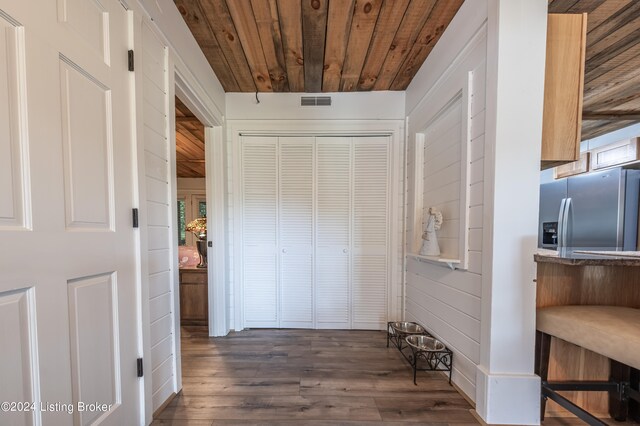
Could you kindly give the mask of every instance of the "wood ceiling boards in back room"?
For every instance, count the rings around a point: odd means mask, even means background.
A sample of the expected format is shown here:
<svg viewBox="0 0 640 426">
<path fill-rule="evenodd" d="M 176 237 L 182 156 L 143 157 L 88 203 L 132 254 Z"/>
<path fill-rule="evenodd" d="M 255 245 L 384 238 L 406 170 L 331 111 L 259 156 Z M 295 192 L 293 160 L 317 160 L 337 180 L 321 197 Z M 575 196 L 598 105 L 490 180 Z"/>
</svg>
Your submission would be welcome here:
<svg viewBox="0 0 640 426">
<path fill-rule="evenodd" d="M 462 4 L 464 0 L 173 0 L 211 65 L 226 92 L 338 92 L 381 90 L 405 90 Z"/>
<path fill-rule="evenodd" d="M 204 126 L 176 96 L 175 100 L 176 108 L 176 149 L 177 177 L 205 177 Z"/>
<path fill-rule="evenodd" d="M 589 139 L 640 122 L 640 0 L 550 0 L 549 5 L 549 13 L 587 13 L 587 38 L 584 93 L 582 139 Z"/>
</svg>

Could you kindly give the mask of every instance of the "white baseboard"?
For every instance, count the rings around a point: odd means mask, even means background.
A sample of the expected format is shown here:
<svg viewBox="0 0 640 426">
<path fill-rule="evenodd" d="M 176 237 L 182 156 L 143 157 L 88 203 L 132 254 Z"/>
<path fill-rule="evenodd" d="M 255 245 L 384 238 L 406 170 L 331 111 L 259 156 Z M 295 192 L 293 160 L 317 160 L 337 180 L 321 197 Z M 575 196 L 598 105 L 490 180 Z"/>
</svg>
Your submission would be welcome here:
<svg viewBox="0 0 640 426">
<path fill-rule="evenodd" d="M 484 367 L 478 366 L 476 378 L 476 410 L 479 416 L 488 424 L 536 425 L 540 425 L 540 378 L 533 374 L 529 375 L 489 374 Z"/>
</svg>

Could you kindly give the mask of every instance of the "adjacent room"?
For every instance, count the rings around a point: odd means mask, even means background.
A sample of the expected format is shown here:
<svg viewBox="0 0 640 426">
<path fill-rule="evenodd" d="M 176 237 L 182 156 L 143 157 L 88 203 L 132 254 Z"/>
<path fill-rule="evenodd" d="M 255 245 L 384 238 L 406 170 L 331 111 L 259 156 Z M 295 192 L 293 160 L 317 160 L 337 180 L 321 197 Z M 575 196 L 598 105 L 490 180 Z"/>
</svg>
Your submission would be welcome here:
<svg viewBox="0 0 640 426">
<path fill-rule="evenodd" d="M 1 425 L 167 425 L 586 424 L 640 423 L 640 6 L 634 0 L 0 0 L 0 272 L 0 398 Z"/>
</svg>

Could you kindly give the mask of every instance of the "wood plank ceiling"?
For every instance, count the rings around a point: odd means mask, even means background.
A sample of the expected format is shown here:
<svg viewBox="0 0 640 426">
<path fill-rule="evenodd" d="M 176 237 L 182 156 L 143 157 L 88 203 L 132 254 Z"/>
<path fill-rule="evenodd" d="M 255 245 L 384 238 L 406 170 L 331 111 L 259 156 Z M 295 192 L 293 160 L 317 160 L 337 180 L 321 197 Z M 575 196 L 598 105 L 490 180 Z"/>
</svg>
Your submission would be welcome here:
<svg viewBox="0 0 640 426">
<path fill-rule="evenodd" d="M 317 92 L 387 90 L 405 90 L 464 0 L 173 0 L 227 92 Z M 588 13 L 588 24 L 582 138 L 589 139 L 640 121 L 640 0 L 549 0 L 549 13 Z"/>
<path fill-rule="evenodd" d="M 175 100 L 176 110 L 176 151 L 177 177 L 205 177 L 204 126 L 176 96 Z"/>
<path fill-rule="evenodd" d="M 640 0 L 549 0 L 549 13 L 588 13 L 583 116 L 582 139 L 589 139 L 640 122 Z"/>
<path fill-rule="evenodd" d="M 405 90 L 461 5 L 464 0 L 173 0 L 203 51 L 226 92 L 319 92 L 389 90 Z"/>
</svg>

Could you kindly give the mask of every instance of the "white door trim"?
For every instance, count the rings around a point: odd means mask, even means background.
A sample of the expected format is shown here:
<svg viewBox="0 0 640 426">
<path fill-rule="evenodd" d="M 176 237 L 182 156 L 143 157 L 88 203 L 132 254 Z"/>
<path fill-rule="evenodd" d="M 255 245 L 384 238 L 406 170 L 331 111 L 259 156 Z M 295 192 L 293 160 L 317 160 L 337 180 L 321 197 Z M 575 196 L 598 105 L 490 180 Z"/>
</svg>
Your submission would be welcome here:
<svg viewBox="0 0 640 426">
<path fill-rule="evenodd" d="M 403 171 L 402 157 L 405 141 L 404 133 L 405 125 L 404 120 L 228 120 L 227 125 L 227 143 L 232 154 L 229 174 L 232 180 L 232 193 L 233 203 L 229 210 L 229 216 L 232 220 L 233 229 L 229 230 L 229 244 L 233 246 L 231 271 L 233 271 L 233 324 L 229 325 L 236 331 L 244 329 L 242 282 L 242 214 L 241 209 L 242 203 L 241 154 L 240 139 L 241 135 L 285 136 L 289 135 L 312 136 L 356 136 L 389 135 L 391 139 L 390 174 L 391 178 L 390 195 L 392 200 L 390 215 L 390 251 L 388 319 L 401 319 L 403 314 L 401 309 L 402 305 L 403 284 L 399 270 L 399 261 L 404 251 L 398 233 L 403 229 L 400 212 L 403 208 L 401 191 Z"/>
<path fill-rule="evenodd" d="M 209 323 L 209 335 L 215 337 L 224 336 L 230 331 L 229 320 L 228 292 L 226 274 L 228 252 L 226 232 L 226 213 L 227 203 L 226 194 L 227 182 L 225 165 L 226 153 L 224 134 L 222 126 L 205 127 L 205 161 L 206 169 L 207 217 L 208 240 L 212 243 L 212 247 L 208 251 L 208 267 Z"/>
</svg>

